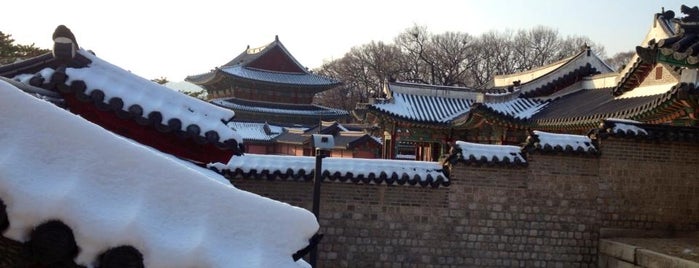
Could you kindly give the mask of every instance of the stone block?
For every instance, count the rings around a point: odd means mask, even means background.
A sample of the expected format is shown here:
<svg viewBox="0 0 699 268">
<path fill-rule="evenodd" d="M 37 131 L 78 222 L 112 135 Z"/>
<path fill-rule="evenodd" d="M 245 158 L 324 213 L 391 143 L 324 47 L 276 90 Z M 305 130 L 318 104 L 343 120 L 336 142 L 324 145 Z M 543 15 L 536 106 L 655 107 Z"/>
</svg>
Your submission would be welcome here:
<svg viewBox="0 0 699 268">
<path fill-rule="evenodd" d="M 599 246 L 599 251 L 600 255 L 604 254 L 627 262 L 634 263 L 636 262 L 635 258 L 635 254 L 637 247 L 630 245 L 606 239 L 600 239 Z"/>
</svg>

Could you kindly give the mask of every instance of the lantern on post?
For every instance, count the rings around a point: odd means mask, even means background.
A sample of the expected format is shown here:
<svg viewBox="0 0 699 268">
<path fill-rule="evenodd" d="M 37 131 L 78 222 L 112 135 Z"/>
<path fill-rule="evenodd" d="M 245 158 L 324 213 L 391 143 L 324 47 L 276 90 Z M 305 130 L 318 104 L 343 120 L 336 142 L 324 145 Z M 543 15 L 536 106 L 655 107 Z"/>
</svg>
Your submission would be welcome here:
<svg viewBox="0 0 699 268">
<path fill-rule="evenodd" d="M 316 157 L 315 160 L 314 181 L 313 200 L 312 212 L 320 224 L 319 215 L 319 209 L 322 174 L 322 159 L 327 156 L 334 146 L 334 138 L 332 135 L 320 134 L 313 134 L 311 140 L 311 145 L 315 150 Z M 316 267 L 317 259 L 317 250 L 318 246 L 316 245 L 310 253 L 310 264 L 312 267 Z"/>
</svg>

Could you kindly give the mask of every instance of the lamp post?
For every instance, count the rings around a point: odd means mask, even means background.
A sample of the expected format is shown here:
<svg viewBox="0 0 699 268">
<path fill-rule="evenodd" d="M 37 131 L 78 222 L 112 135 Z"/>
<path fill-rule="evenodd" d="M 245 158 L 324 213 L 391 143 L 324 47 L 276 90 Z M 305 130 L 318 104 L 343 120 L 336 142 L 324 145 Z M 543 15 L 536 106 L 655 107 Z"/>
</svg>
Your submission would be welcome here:
<svg viewBox="0 0 699 268">
<path fill-rule="evenodd" d="M 316 156 L 315 159 L 314 180 L 312 212 L 315 216 L 320 225 L 320 215 L 319 211 L 320 201 L 320 196 L 322 177 L 322 160 L 334 145 L 334 138 L 332 135 L 314 134 L 312 136 L 312 145 L 315 149 Z M 316 268 L 318 244 L 311 249 L 309 263 L 312 267 Z"/>
</svg>

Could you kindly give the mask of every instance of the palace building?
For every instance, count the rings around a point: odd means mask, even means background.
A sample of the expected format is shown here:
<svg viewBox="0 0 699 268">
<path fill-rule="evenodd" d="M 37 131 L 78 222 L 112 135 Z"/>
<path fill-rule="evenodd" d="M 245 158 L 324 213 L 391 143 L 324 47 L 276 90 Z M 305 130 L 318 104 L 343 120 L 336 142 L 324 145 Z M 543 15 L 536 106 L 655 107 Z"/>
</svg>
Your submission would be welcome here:
<svg viewBox="0 0 699 268">
<path fill-rule="evenodd" d="M 300 64 L 289 52 L 276 36 L 273 42 L 258 48 L 248 48 L 236 57 L 223 65 L 203 74 L 188 76 L 185 80 L 200 86 L 206 90 L 212 103 L 236 111 L 236 120 L 285 125 L 293 124 L 306 125 L 315 125 L 321 120 L 327 121 L 340 120 L 349 116 L 347 111 L 317 105 L 312 103 L 315 94 L 339 86 L 341 82 L 312 73 Z"/>
<path fill-rule="evenodd" d="M 637 53 L 620 73 L 615 72 L 587 46 L 568 58 L 533 70 L 494 77 L 491 88 L 481 91 L 463 87 L 450 87 L 398 82 L 388 82 L 382 91 L 387 97 L 374 99 L 364 106 L 364 120 L 377 126 L 383 138 L 383 157 L 389 159 L 404 158 L 431 161 L 437 161 L 451 149 L 455 140 L 495 144 L 521 144 L 532 129 L 560 133 L 583 134 L 595 127 L 605 118 L 628 119 L 644 123 L 695 126 L 699 115 L 699 95 L 697 84 L 697 19 L 689 15 L 682 19 L 676 19 L 673 12 L 655 13 L 649 32 L 637 49 Z"/>
</svg>

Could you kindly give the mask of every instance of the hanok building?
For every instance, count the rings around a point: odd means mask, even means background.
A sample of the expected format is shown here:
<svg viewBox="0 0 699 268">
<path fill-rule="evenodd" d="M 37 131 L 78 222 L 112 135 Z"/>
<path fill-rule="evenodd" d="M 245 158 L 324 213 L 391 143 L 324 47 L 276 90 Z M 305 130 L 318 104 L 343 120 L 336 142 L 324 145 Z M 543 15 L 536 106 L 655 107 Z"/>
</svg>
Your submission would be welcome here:
<svg viewBox="0 0 699 268">
<path fill-rule="evenodd" d="M 0 66 L 0 79 L 11 80 L 19 88 L 52 98 L 53 102 L 58 102 L 68 110 L 114 133 L 175 156 L 200 164 L 228 160 L 234 155 L 241 155 L 244 150 L 241 137 L 226 124 L 236 115 L 231 111 L 190 97 L 133 74 L 101 59 L 89 51 L 79 48 L 72 32 L 62 24 L 56 30 L 53 37 L 55 42 L 53 52 L 4 66 Z"/>
<path fill-rule="evenodd" d="M 311 138 L 312 134 L 319 134 L 332 135 L 334 140 L 334 145 L 330 152 L 329 156 L 343 158 L 380 158 L 382 145 L 380 139 L 372 136 L 364 131 L 364 126 L 356 127 L 352 125 L 346 125 L 336 122 L 322 122 L 310 129 L 289 129 L 285 132 L 281 134 L 275 139 L 274 150 L 271 154 L 282 155 L 309 156 L 316 155 L 311 145 Z"/>
<path fill-rule="evenodd" d="M 207 73 L 189 76 L 185 80 L 200 86 L 206 90 L 211 102 L 217 105 L 231 109 L 236 112 L 236 120 L 262 122 L 267 122 L 271 124 L 287 125 L 291 124 L 310 125 L 316 124 L 321 120 L 330 121 L 341 120 L 349 115 L 347 111 L 320 106 L 312 103 L 315 94 L 339 86 L 341 82 L 312 73 L 305 68 L 293 57 L 276 36 L 274 42 L 258 48 L 248 48 L 232 60 L 225 64 Z"/>
<path fill-rule="evenodd" d="M 652 25 L 638 52 L 620 73 L 616 73 L 587 46 L 572 57 L 529 71 L 495 77 L 490 90 L 483 92 L 461 87 L 450 87 L 394 82 L 390 83 L 383 89 L 387 97 L 374 100 L 366 106 L 366 120 L 377 125 L 382 130 L 384 142 L 383 158 L 413 158 L 419 160 L 436 161 L 448 151 L 455 140 L 500 144 L 521 144 L 530 129 L 562 133 L 582 134 L 598 126 L 603 119 L 610 118 L 626 119 L 655 124 L 696 125 L 698 101 L 696 61 L 697 45 L 695 16 L 690 15 L 678 21 L 670 11 L 655 14 Z"/>
</svg>

